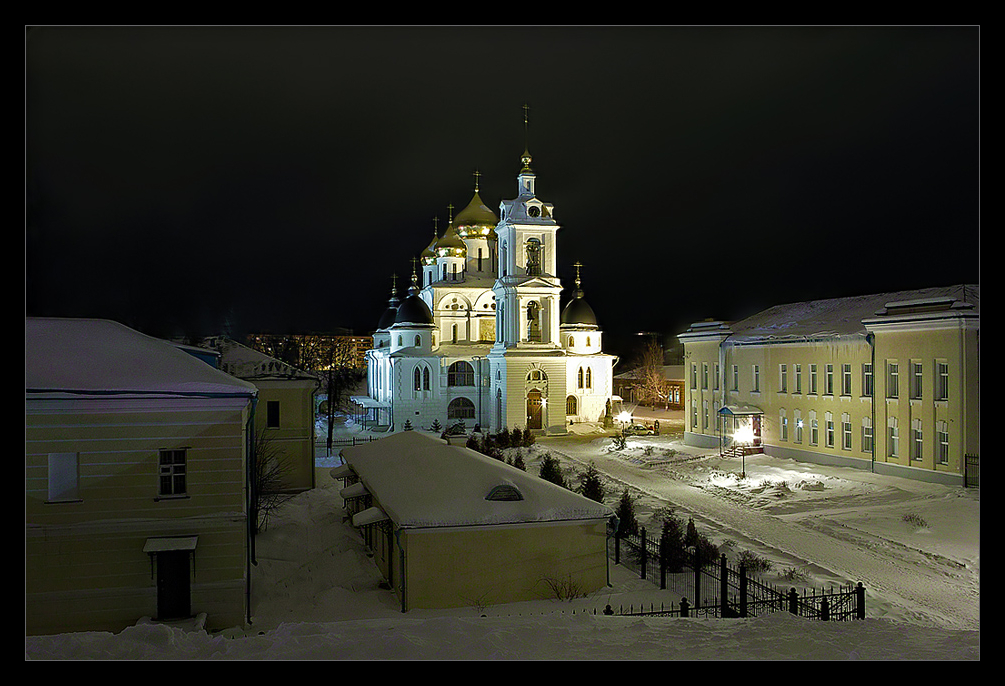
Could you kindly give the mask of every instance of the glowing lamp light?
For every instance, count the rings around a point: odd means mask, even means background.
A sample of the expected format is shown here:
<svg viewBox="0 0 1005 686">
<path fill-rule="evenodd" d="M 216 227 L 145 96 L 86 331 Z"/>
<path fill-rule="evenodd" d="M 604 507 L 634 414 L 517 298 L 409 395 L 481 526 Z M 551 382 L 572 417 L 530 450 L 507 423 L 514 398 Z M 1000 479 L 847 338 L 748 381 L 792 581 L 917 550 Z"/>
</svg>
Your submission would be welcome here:
<svg viewBox="0 0 1005 686">
<path fill-rule="evenodd" d="M 753 444 L 754 436 L 753 427 L 749 423 L 738 428 L 733 435 L 734 441 L 741 444 Z"/>
<path fill-rule="evenodd" d="M 622 411 L 617 417 L 617 420 L 623 423 L 630 423 L 632 420 L 632 415 L 626 411 Z"/>
</svg>

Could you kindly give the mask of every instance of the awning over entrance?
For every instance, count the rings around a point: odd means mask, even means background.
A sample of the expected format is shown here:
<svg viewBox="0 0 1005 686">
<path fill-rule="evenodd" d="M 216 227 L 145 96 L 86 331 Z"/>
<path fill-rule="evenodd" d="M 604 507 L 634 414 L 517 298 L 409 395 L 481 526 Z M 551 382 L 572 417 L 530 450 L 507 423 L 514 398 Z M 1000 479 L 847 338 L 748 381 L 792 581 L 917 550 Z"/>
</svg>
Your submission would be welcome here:
<svg viewBox="0 0 1005 686">
<path fill-rule="evenodd" d="M 355 528 L 370 524 L 373 524 L 390 519 L 380 507 L 370 507 L 352 516 L 352 524 Z"/>
<path fill-rule="evenodd" d="M 744 416 L 763 415 L 763 411 L 755 406 L 744 404 L 730 404 L 722 407 L 719 411 L 721 415 Z"/>
<path fill-rule="evenodd" d="M 198 536 L 187 536 L 185 537 L 170 537 L 150 538 L 146 540 L 143 550 L 144 553 L 154 553 L 178 551 L 195 551 L 198 540 Z"/>
</svg>

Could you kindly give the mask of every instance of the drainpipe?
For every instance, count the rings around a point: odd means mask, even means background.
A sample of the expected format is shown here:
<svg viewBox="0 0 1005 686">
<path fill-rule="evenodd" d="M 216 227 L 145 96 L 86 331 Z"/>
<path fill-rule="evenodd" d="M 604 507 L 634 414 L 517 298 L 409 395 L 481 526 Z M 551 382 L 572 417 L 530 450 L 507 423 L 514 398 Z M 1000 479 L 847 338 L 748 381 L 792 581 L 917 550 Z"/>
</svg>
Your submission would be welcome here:
<svg viewBox="0 0 1005 686">
<path fill-rule="evenodd" d="M 249 500 L 248 506 L 249 514 L 247 522 L 248 550 L 246 557 L 246 621 L 250 626 L 252 613 L 251 600 L 252 564 L 257 565 L 255 542 L 255 524 L 257 520 L 257 512 L 254 475 L 255 471 L 255 421 L 258 398 L 257 394 L 252 398 L 251 411 L 248 424 L 250 428 L 247 443 L 249 447 L 248 453 L 246 477 L 248 484 L 247 488 Z"/>
<path fill-rule="evenodd" d="M 876 415 L 876 395 L 875 390 L 877 383 L 876 354 L 875 347 L 875 334 L 869 332 L 866 337 L 866 340 L 870 346 L 871 362 L 872 367 L 871 412 L 871 420 L 873 433 L 873 437 L 871 449 L 871 471 L 875 474 L 877 436 Z"/>
</svg>

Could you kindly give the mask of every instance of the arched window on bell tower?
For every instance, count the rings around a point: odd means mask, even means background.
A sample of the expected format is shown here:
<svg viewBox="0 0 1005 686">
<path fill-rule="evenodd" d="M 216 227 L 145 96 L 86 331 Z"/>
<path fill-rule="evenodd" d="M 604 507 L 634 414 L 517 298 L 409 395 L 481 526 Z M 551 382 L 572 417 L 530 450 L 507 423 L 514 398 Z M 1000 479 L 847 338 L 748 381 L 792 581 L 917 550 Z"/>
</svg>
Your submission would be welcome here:
<svg viewBox="0 0 1005 686">
<path fill-rule="evenodd" d="M 529 238 L 526 244 L 526 274 L 536 276 L 541 275 L 542 255 L 542 246 L 540 240 L 536 238 Z"/>
</svg>

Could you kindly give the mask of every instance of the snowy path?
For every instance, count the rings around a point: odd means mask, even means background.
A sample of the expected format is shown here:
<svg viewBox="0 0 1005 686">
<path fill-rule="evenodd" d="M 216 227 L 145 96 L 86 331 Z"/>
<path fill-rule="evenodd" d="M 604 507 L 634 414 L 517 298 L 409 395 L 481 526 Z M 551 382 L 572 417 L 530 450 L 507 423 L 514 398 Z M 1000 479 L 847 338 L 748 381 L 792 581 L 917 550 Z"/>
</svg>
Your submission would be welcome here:
<svg viewBox="0 0 1005 686">
<path fill-rule="evenodd" d="M 979 552 L 974 559 L 963 559 L 953 550 L 915 534 L 900 520 L 905 512 L 937 513 L 941 500 L 961 497 L 956 489 L 873 475 L 855 470 L 805 465 L 764 457 L 747 457 L 747 480 L 741 481 L 728 471 L 740 472 L 737 460 L 723 464 L 717 455 L 683 464 L 642 467 L 625 459 L 625 455 L 597 449 L 604 441 L 543 438 L 537 446 L 560 455 L 581 468 L 592 461 L 612 482 L 611 491 L 629 487 L 644 508 L 670 504 L 681 514 L 693 517 L 698 527 L 720 542 L 725 538 L 774 561 L 776 571 L 794 567 L 808 573 L 816 584 L 863 583 L 867 590 L 869 616 L 891 618 L 954 629 L 979 629 Z M 772 489 L 771 471 L 784 464 L 789 479 Z M 794 491 L 791 470 L 805 472 L 804 490 Z M 895 538 L 884 534 L 891 526 L 904 530 L 904 535 Z M 979 500 L 973 502 L 975 518 L 979 518 Z M 976 541 L 979 519 L 972 524 Z M 961 503 L 951 503 L 957 512 Z"/>
</svg>

